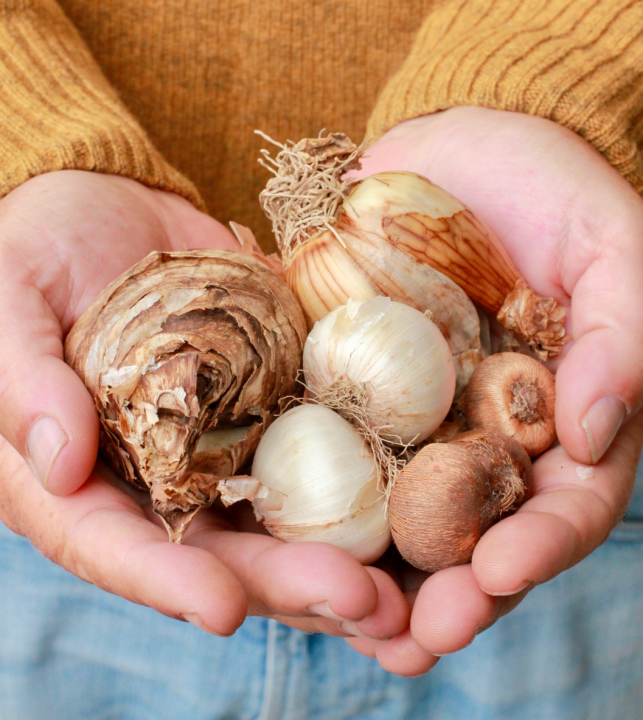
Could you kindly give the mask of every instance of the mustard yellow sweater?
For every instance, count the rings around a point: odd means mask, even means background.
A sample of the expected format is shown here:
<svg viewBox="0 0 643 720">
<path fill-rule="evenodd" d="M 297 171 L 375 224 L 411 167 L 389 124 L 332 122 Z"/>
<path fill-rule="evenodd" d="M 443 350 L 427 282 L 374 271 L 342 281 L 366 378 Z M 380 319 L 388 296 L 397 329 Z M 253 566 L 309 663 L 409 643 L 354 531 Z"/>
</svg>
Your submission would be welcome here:
<svg viewBox="0 0 643 720">
<path fill-rule="evenodd" d="M 273 249 L 269 228 L 256 199 L 268 175 L 256 162 L 263 141 L 252 133 L 256 127 L 279 140 L 314 135 L 324 128 L 353 136 L 378 135 L 405 119 L 465 104 L 531 113 L 559 122 L 589 140 L 638 191 L 643 190 L 643 1 L 635 0 L 251 0 L 0 0 L 0 197 L 37 173 L 70 168 L 125 175 L 148 185 L 178 192 L 226 223 L 233 219 L 254 229 L 266 249 Z"/>
</svg>

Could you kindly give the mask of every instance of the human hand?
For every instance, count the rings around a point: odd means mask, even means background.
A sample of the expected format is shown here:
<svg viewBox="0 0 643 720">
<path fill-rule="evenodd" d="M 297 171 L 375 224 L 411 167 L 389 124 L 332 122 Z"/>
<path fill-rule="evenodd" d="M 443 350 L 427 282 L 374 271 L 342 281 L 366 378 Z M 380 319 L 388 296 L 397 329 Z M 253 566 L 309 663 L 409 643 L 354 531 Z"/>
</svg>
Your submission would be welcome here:
<svg viewBox="0 0 643 720">
<path fill-rule="evenodd" d="M 377 638 L 394 636 L 407 626 L 410 608 L 390 576 L 376 568 L 365 568 L 339 548 L 318 543 L 288 545 L 260 532 L 247 510 L 205 511 L 196 518 L 180 546 L 168 543 L 165 529 L 152 511 L 148 496 L 120 483 L 109 470 L 96 462 L 99 428 L 95 406 L 83 383 L 63 361 L 63 339 L 76 319 L 108 283 L 151 251 L 206 247 L 238 251 L 238 244 L 223 226 L 176 195 L 151 189 L 127 178 L 76 171 L 59 171 L 32 178 L 0 201 L 0 335 L 4 340 L 0 361 L 0 518 L 10 529 L 29 538 L 47 557 L 92 584 L 175 618 L 185 619 L 215 634 L 232 634 L 248 613 L 275 618 L 299 629 L 345 636 L 361 633 Z"/>
<path fill-rule="evenodd" d="M 606 539 L 627 507 L 643 438 L 643 423 L 639 415 L 643 394 L 643 326 L 640 319 L 643 296 L 643 202 L 637 193 L 591 146 L 569 130 L 541 118 L 481 108 L 459 107 L 400 124 L 367 149 L 359 176 L 387 170 L 406 170 L 422 174 L 463 201 L 499 238 L 527 282 L 542 296 L 552 296 L 568 309 L 567 328 L 574 340 L 550 366 L 556 370 L 556 426 L 561 445 L 546 452 L 534 465 L 535 495 L 517 513 L 488 530 L 476 547 L 471 564 L 440 571 L 424 581 L 416 572 L 408 596 L 414 605 L 409 634 L 387 642 L 350 640 L 359 651 L 376 656 L 384 666 L 403 652 L 409 675 L 425 671 L 435 662 L 426 653 L 443 655 L 465 647 L 477 633 L 517 605 L 533 585 L 545 582 L 584 558 Z M 594 465 L 592 478 L 584 479 L 576 472 L 579 464 Z"/>
</svg>

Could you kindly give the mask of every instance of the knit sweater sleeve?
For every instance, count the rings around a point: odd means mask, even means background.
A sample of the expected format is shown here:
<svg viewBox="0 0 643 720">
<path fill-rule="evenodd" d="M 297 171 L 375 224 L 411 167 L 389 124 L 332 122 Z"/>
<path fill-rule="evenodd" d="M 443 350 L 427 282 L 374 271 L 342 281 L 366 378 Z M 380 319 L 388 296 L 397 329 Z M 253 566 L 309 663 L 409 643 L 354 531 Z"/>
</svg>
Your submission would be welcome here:
<svg viewBox="0 0 643 720">
<path fill-rule="evenodd" d="M 202 203 L 194 186 L 164 160 L 103 75 L 77 31 L 54 0 L 0 0 L 0 198 L 32 176 L 55 170 L 80 169 L 127 176 L 150 186 L 179 193 L 200 207 Z"/>
<path fill-rule="evenodd" d="M 639 192 L 643 190 L 643 4 L 638 0 L 442 0 L 424 22 L 406 61 L 381 94 L 370 120 L 368 134 L 378 136 L 404 120 L 461 105 L 471 105 L 532 114 L 552 120 L 576 132 L 594 146 Z"/>
</svg>

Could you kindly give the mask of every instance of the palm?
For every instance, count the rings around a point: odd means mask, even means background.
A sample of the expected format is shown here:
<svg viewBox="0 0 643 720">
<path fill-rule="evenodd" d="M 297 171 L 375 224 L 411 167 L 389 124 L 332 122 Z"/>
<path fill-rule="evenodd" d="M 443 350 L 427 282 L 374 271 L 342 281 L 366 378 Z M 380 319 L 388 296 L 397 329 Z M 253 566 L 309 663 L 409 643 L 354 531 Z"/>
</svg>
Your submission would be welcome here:
<svg viewBox="0 0 643 720">
<path fill-rule="evenodd" d="M 10 227 L 20 239 L 13 247 L 4 248 L 14 262 L 28 266 L 37 280 L 37 286 L 66 331 L 105 285 L 153 250 L 172 250 L 190 247 L 214 247 L 233 250 L 239 247 L 232 235 L 219 223 L 197 211 L 186 201 L 170 194 L 148 189 L 129 179 L 84 172 L 66 171 L 41 176 L 20 187 L 3 201 L 3 218 L 10 218 Z"/>
<path fill-rule="evenodd" d="M 551 294 L 568 303 L 576 280 L 587 268 L 599 237 L 612 227 L 614 231 L 621 229 L 612 201 L 618 205 L 631 203 L 637 194 L 589 145 L 569 131 L 553 123 L 524 115 L 472 108 L 456 108 L 432 118 L 428 125 L 425 117 L 400 125 L 367 151 L 362 174 L 370 174 L 386 167 L 418 172 L 461 199 L 495 232 L 526 279 L 542 294 Z M 415 153 L 405 152 L 401 146 L 414 142 Z"/>
</svg>

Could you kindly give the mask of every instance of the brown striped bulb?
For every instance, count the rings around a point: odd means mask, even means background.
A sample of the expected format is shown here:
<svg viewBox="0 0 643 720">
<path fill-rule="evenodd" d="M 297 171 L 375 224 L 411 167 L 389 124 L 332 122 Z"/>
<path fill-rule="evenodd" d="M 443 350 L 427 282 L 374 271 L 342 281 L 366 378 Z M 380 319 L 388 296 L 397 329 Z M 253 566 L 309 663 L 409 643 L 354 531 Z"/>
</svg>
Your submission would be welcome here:
<svg viewBox="0 0 643 720">
<path fill-rule="evenodd" d="M 389 520 L 394 542 L 403 557 L 415 567 L 428 572 L 436 572 L 445 568 L 470 562 L 475 546 L 483 534 L 496 522 L 514 512 L 531 496 L 532 470 L 529 457 L 516 441 L 494 433 L 473 431 L 464 433 L 448 443 L 436 443 L 425 446 L 406 466 L 395 480 L 389 496 Z"/>
<path fill-rule="evenodd" d="M 551 372 L 535 359 L 519 353 L 508 352 L 491 355 L 478 366 L 473 374 L 466 391 L 465 400 L 465 410 L 468 426 L 472 429 L 491 430 L 511 437 L 521 444 L 527 453 L 532 457 L 539 455 L 552 445 L 556 438 L 554 413 L 555 399 L 555 380 Z"/>
<path fill-rule="evenodd" d="M 274 160 L 264 151 L 264 163 L 275 174 L 259 197 L 270 220 L 282 255 L 286 279 L 303 306 L 309 326 L 350 298 L 360 300 L 382 295 L 424 311 L 428 311 L 449 342 L 457 368 L 460 388 L 467 382 L 474 367 L 482 360 L 479 320 L 471 300 L 495 314 L 503 325 L 523 337 L 543 359 L 556 355 L 567 340 L 564 328 L 565 311 L 553 299 L 540 297 L 530 289 L 495 236 L 460 201 L 422 176 L 406 172 L 383 172 L 359 181 L 342 179 L 344 172 L 359 166 L 359 150 L 341 133 L 322 138 L 306 139 L 296 144 L 280 145 L 281 151 Z"/>
</svg>

